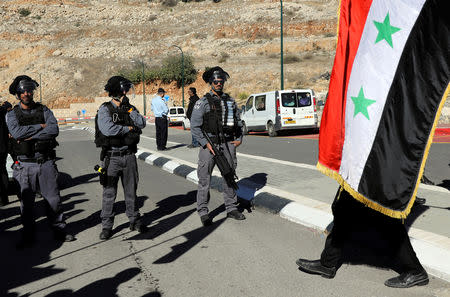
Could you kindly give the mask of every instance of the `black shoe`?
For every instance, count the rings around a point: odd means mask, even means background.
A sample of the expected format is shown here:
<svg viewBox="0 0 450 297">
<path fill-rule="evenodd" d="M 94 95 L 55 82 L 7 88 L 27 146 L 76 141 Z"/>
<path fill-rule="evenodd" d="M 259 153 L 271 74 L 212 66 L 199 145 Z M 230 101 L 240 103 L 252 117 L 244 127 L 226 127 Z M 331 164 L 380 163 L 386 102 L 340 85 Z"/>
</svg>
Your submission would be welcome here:
<svg viewBox="0 0 450 297">
<path fill-rule="evenodd" d="M 426 203 L 426 199 L 424 198 L 422 198 L 416 197 L 414 204 L 417 205 L 422 205 Z"/>
<path fill-rule="evenodd" d="M 212 220 L 207 213 L 206 215 L 202 215 L 200 218 L 203 225 L 203 226 L 207 227 L 205 226 L 208 226 L 212 225 Z"/>
<path fill-rule="evenodd" d="M 389 287 L 398 288 L 407 288 L 415 286 L 423 286 L 428 284 L 429 283 L 429 279 L 427 274 L 425 270 L 422 271 L 418 273 L 410 272 L 403 273 L 396 277 L 386 280 L 384 284 Z"/>
<path fill-rule="evenodd" d="M 430 180 L 424 175 L 422 175 L 421 182 L 422 183 L 428 185 L 435 185 L 435 183 Z"/>
<path fill-rule="evenodd" d="M 336 273 L 336 267 L 327 267 L 322 265 L 320 261 L 321 260 L 312 260 L 314 261 L 303 259 L 297 259 L 296 263 L 301 271 L 312 274 L 318 274 L 326 278 L 334 278 Z"/>
<path fill-rule="evenodd" d="M 63 229 L 55 229 L 54 232 L 54 236 L 55 240 L 62 242 L 70 242 L 75 240 L 75 238 L 73 235 L 66 233 L 67 232 Z"/>
<path fill-rule="evenodd" d="M 232 218 L 238 220 L 245 220 L 246 218 L 242 213 L 237 210 L 233 210 L 227 213 L 227 218 Z"/>
<path fill-rule="evenodd" d="M 148 227 L 139 222 L 135 223 L 131 223 L 130 226 L 130 230 L 133 231 L 138 231 L 140 233 L 145 233 L 149 231 Z"/>
<path fill-rule="evenodd" d="M 107 240 L 112 237 L 113 233 L 111 229 L 102 229 L 102 231 L 99 236 L 100 239 L 103 240 Z"/>
<path fill-rule="evenodd" d="M 164 151 L 168 149 L 164 147 L 165 148 L 157 148 L 158 151 Z"/>
</svg>

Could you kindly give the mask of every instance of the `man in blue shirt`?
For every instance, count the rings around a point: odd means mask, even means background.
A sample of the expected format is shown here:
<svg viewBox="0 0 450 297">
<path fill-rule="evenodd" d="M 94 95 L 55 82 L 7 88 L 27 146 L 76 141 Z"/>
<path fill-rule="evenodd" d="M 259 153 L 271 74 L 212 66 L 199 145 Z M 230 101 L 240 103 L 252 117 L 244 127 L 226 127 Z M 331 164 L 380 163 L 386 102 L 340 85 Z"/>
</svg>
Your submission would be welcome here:
<svg viewBox="0 0 450 297">
<path fill-rule="evenodd" d="M 155 116 L 156 138 L 157 150 L 161 151 L 163 150 L 167 150 L 166 146 L 167 142 L 168 128 L 168 121 L 167 117 L 168 109 L 164 99 L 165 91 L 163 88 L 159 88 L 158 91 L 157 96 L 152 99 L 151 105 L 151 109 Z"/>
</svg>

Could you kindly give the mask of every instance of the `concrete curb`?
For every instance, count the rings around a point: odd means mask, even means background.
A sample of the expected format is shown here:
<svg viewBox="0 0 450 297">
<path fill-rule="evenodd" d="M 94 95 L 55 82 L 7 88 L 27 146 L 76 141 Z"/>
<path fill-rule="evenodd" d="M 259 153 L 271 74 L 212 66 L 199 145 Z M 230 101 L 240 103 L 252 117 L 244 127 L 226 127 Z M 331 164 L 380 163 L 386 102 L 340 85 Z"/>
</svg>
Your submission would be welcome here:
<svg viewBox="0 0 450 297">
<path fill-rule="evenodd" d="M 259 208 L 293 222 L 327 233 L 330 229 L 333 218 L 331 211 L 331 205 L 323 202 L 268 186 L 262 186 L 250 181 L 238 181 L 239 188 L 237 192 L 240 199 L 246 200 L 251 205 Z M 450 259 L 450 238 L 423 230 L 410 227 L 409 232 L 411 242 L 417 255 L 429 274 L 450 282 L 450 261 L 444 261 L 444 259 Z M 177 175 L 197 184 L 198 180 L 196 169 L 196 164 L 175 158 L 171 158 L 159 152 L 154 151 L 139 147 L 136 157 L 148 164 L 156 166 L 170 173 Z M 211 188 L 222 193 L 222 178 L 219 172 L 215 169 L 211 181 Z M 94 134 L 94 129 L 90 127 L 85 127 L 82 129 Z"/>
</svg>

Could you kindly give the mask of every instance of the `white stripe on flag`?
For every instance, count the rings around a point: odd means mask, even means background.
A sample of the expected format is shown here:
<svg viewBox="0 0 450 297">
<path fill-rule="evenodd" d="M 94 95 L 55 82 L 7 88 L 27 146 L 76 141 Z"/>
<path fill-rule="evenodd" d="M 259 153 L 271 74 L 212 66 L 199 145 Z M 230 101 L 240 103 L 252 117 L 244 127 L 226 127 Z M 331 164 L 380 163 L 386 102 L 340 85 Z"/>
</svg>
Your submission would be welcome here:
<svg viewBox="0 0 450 297">
<path fill-rule="evenodd" d="M 409 35 L 424 4 L 425 0 L 374 0 L 369 12 L 355 59 L 349 81 L 346 102 L 345 127 L 345 137 L 341 165 L 339 173 L 343 178 L 353 189 L 358 190 L 360 179 L 373 144 L 386 100 L 393 79 L 404 47 Z M 392 33 L 392 48 L 385 38 L 376 43 L 379 32 L 374 22 L 385 24 L 388 23 L 393 27 L 401 29 Z M 367 107 L 368 119 L 361 111 L 355 115 L 355 105 L 351 97 L 358 97 L 362 89 L 365 98 L 376 101 Z"/>
</svg>

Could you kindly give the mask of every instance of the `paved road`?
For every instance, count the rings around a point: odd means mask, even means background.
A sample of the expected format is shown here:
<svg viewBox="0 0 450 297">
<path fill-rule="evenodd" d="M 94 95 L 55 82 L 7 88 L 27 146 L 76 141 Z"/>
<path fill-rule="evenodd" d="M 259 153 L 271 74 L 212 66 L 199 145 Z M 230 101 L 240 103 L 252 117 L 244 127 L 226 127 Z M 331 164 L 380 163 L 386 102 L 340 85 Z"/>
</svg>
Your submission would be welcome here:
<svg viewBox="0 0 450 297">
<path fill-rule="evenodd" d="M 249 154 L 273 158 L 286 161 L 315 165 L 317 164 L 318 150 L 318 137 L 305 131 L 304 133 L 289 134 L 281 137 L 272 138 L 263 133 L 249 135 L 245 137 L 245 143 L 239 148 L 239 152 Z M 425 170 L 425 175 L 437 185 L 445 187 L 450 190 L 450 143 L 443 142 L 441 143 L 433 143 L 430 150 Z M 190 143 L 190 135 L 189 131 L 185 131 L 179 126 L 174 126 L 169 129 L 169 140 L 182 143 Z M 145 135 L 155 137 L 155 127 L 149 124 L 144 131 Z"/>
<path fill-rule="evenodd" d="M 449 296 L 450 284 L 433 278 L 428 286 L 402 290 L 391 289 L 381 285 L 385 279 L 394 275 L 393 271 L 360 265 L 343 265 L 334 280 L 329 280 L 299 272 L 294 262 L 299 256 L 317 258 L 324 244 L 324 235 L 267 213 L 256 211 L 246 214 L 248 219 L 242 222 L 226 220 L 223 210 L 221 195 L 217 192 L 211 192 L 211 211 L 215 215 L 213 227 L 202 228 L 195 210 L 195 184 L 139 161 L 140 181 L 138 196 L 145 221 L 150 224 L 150 233 L 142 235 L 129 231 L 124 209 L 122 191 L 119 192 L 114 238 L 105 242 L 99 242 L 99 211 L 101 203 L 101 189 L 92 168 L 98 161 L 98 152 L 94 147 L 89 133 L 77 130 L 62 131 L 59 141 L 61 145 L 58 149 L 61 190 L 70 230 L 76 233 L 77 241 L 60 245 L 53 242 L 47 231 L 46 221 L 43 217 L 43 200 L 36 202 L 39 209 L 38 231 L 39 243 L 34 249 L 17 252 L 14 248 L 14 242 L 18 239 L 19 231 L 18 203 L 14 202 L 5 208 L 0 208 L 0 229 L 2 233 L 2 280 L 0 284 L 0 296 L 189 296 L 440 296 Z"/>
</svg>

